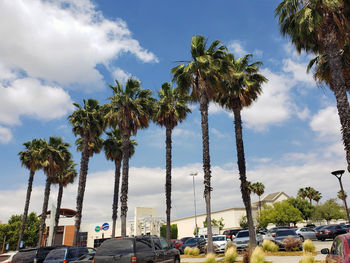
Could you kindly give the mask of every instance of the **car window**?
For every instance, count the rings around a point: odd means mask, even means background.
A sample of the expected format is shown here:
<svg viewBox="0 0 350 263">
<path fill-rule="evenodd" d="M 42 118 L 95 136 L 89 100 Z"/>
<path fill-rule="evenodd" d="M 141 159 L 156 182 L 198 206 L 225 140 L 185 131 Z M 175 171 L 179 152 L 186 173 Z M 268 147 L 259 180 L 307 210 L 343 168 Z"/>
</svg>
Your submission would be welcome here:
<svg viewBox="0 0 350 263">
<path fill-rule="evenodd" d="M 343 246 L 342 242 L 340 238 L 336 238 L 333 242 L 331 249 L 331 252 L 330 253 L 334 255 L 342 255 L 343 253 Z"/>
<path fill-rule="evenodd" d="M 78 248 L 70 248 L 69 247 L 68 252 L 67 258 L 69 258 L 69 259 L 77 257 Z"/>
<path fill-rule="evenodd" d="M 163 249 L 169 249 L 169 246 L 167 242 L 164 238 L 161 237 L 160 239 L 161 245 Z"/>
<path fill-rule="evenodd" d="M 276 232 L 276 236 L 278 237 L 279 236 L 288 236 L 295 235 L 295 232 L 292 230 L 280 230 Z"/>
<path fill-rule="evenodd" d="M 78 253 L 78 257 L 82 256 L 88 253 L 88 249 L 83 247 L 84 248 L 79 248 Z"/>
<path fill-rule="evenodd" d="M 223 236 L 214 236 L 213 239 L 213 241 L 224 241 L 227 239 Z"/>
<path fill-rule="evenodd" d="M 133 253 L 133 241 L 130 239 L 110 239 L 105 241 L 104 241 L 98 249 L 96 253 L 96 255 L 113 256 L 117 254 L 124 254 Z"/>
<path fill-rule="evenodd" d="M 249 237 L 249 231 L 240 231 L 239 233 L 238 231 L 236 238 Z"/>
<path fill-rule="evenodd" d="M 46 260 L 51 260 L 64 259 L 66 250 L 64 249 L 53 249 L 55 250 L 51 250 L 48 255 L 47 254 Z"/>
<path fill-rule="evenodd" d="M 151 251 L 153 250 L 151 240 L 148 238 L 136 238 L 136 249 L 138 252 L 141 251 Z"/>
<path fill-rule="evenodd" d="M 159 238 L 156 237 L 154 238 L 153 239 L 155 250 L 162 250 L 162 246 L 160 241 Z"/>
</svg>

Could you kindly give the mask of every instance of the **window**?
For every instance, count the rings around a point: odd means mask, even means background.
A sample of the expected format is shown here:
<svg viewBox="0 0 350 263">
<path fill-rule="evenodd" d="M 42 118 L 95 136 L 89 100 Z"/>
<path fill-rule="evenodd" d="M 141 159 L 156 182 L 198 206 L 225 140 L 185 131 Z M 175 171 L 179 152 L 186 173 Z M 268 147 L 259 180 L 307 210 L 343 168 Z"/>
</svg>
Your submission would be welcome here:
<svg viewBox="0 0 350 263">
<path fill-rule="evenodd" d="M 97 254 L 108 256 L 113 256 L 117 254 L 124 253 L 133 253 L 133 241 L 130 239 L 118 239 L 114 238 L 112 239 L 106 240 L 99 248 L 97 251 Z"/>
<path fill-rule="evenodd" d="M 136 238 L 136 250 L 137 252 L 144 251 L 152 251 L 152 247 L 151 240 L 148 238 Z"/>
<path fill-rule="evenodd" d="M 160 238 L 161 245 L 162 249 L 169 249 L 169 246 L 167 242 L 164 238 Z"/>
<path fill-rule="evenodd" d="M 88 253 L 88 249 L 86 248 L 79 248 L 78 253 L 78 257 L 80 257 Z"/>
<path fill-rule="evenodd" d="M 159 238 L 156 237 L 154 238 L 153 239 L 155 250 L 162 250 L 162 246 L 160 241 Z"/>
</svg>

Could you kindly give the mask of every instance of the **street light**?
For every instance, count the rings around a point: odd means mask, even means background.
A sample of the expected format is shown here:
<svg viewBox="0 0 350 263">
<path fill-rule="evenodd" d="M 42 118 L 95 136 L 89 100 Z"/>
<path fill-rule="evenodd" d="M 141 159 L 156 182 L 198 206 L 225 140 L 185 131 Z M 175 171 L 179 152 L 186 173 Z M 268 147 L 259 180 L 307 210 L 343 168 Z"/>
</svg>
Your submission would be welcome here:
<svg viewBox="0 0 350 263">
<path fill-rule="evenodd" d="M 194 197 L 194 201 L 195 217 L 195 226 L 196 238 L 198 235 L 197 221 L 196 208 L 196 201 L 195 188 L 195 184 L 194 177 L 197 176 L 197 172 L 193 173 L 191 173 L 190 176 L 192 176 L 193 180 L 193 187 Z"/>
<path fill-rule="evenodd" d="M 336 170 L 338 171 L 334 171 L 330 173 L 333 174 L 339 181 L 342 195 L 344 199 L 343 200 L 347 216 L 349 224 L 350 222 L 350 220 L 349 213 L 346 200 L 344 191 L 341 179 L 343 174 L 344 174 L 345 171 L 343 170 Z"/>
</svg>

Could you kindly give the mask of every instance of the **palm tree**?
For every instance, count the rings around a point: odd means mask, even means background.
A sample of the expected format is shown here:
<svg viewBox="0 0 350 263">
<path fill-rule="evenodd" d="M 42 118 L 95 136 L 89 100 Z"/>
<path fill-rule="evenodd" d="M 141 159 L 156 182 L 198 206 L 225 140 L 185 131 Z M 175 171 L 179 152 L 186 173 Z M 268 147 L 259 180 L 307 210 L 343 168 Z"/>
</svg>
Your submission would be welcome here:
<svg viewBox="0 0 350 263">
<path fill-rule="evenodd" d="M 165 185 L 166 199 L 166 216 L 167 220 L 166 233 L 166 238 L 169 243 L 170 240 L 170 227 L 171 205 L 171 191 L 172 187 L 171 180 L 172 154 L 172 130 L 176 127 L 178 123 L 183 121 L 186 117 L 187 113 L 191 112 L 186 103 L 187 102 L 186 97 L 180 94 L 177 88 L 171 89 L 171 83 L 167 82 L 162 85 L 161 89 L 158 94 L 159 99 L 156 103 L 156 107 L 154 117 L 154 121 L 161 126 L 166 127 L 166 141 L 165 139 L 166 147 L 166 181 Z"/>
<path fill-rule="evenodd" d="M 112 237 L 115 237 L 118 206 L 119 190 L 120 179 L 122 158 L 122 141 L 121 134 L 119 129 L 113 129 L 109 132 L 105 132 L 108 137 L 103 143 L 103 146 L 106 158 L 108 160 L 114 161 L 115 165 L 115 175 L 114 192 L 112 210 L 112 218 L 113 222 L 112 229 Z M 130 140 L 129 151 L 130 158 L 134 153 L 136 144 L 138 143 L 134 140 Z"/>
<path fill-rule="evenodd" d="M 348 0 L 332 0 L 328 1 L 318 0 L 283 0 L 276 9 L 275 13 L 279 18 L 280 30 L 283 35 L 288 35 L 298 51 L 304 50 L 313 52 L 322 55 L 326 57 L 329 65 L 330 75 L 330 80 L 337 104 L 338 113 L 340 120 L 343 143 L 345 147 L 348 170 L 350 173 L 350 107 L 346 91 L 347 87 L 344 75 L 344 70 L 342 62 L 342 52 L 344 47 L 349 41 L 350 22 L 349 24 L 350 10 Z"/>
<path fill-rule="evenodd" d="M 249 191 L 249 187 L 247 183 L 243 136 L 242 131 L 241 110 L 245 107 L 250 106 L 258 97 L 261 93 L 261 85 L 268 80 L 263 75 L 259 74 L 259 67 L 263 64 L 260 62 L 249 63 L 253 55 L 249 54 L 236 60 L 232 54 L 227 54 L 226 59 L 230 67 L 230 71 L 225 80 L 223 87 L 223 92 L 218 92 L 215 100 L 222 106 L 232 111 L 234 115 L 234 122 L 236 142 L 238 168 L 239 170 L 239 176 L 241 183 L 241 190 L 243 202 L 246 210 L 250 239 L 250 245 L 253 249 L 256 245 L 256 242 L 251 207 L 251 201 Z"/>
<path fill-rule="evenodd" d="M 321 200 L 322 196 L 322 194 L 318 191 L 316 191 L 315 195 L 314 195 L 313 199 L 318 205 L 320 200 Z"/>
<path fill-rule="evenodd" d="M 314 188 L 311 187 L 307 187 L 303 190 L 305 190 L 306 197 L 309 199 L 310 203 L 310 205 L 312 205 L 312 201 L 316 195 L 316 191 L 317 192 Z"/>
<path fill-rule="evenodd" d="M 114 128 L 118 125 L 122 136 L 123 166 L 122 170 L 121 203 L 121 234 L 124 238 L 126 235 L 126 219 L 128 207 L 127 205 L 128 189 L 129 160 L 130 154 L 130 135 L 136 135 L 138 129 L 147 128 L 152 117 L 154 108 L 154 103 L 155 99 L 151 97 L 152 93 L 149 89 L 140 89 L 141 83 L 137 80 L 130 77 L 127 81 L 124 90 L 120 83 L 116 80 L 116 86 L 109 85 L 115 94 L 110 98 L 109 110 L 106 116 L 109 125 Z"/>
<path fill-rule="evenodd" d="M 307 196 L 307 194 L 305 188 L 300 188 L 298 191 L 297 195 L 301 198 L 305 200 L 305 199 Z"/>
<path fill-rule="evenodd" d="M 53 181 L 58 173 L 62 172 L 65 166 L 65 162 L 69 159 L 71 155 L 68 150 L 69 144 L 63 142 L 62 138 L 54 137 L 50 137 L 48 142 L 44 144 L 39 153 L 41 157 L 42 163 L 43 168 L 46 175 L 46 181 L 44 193 L 44 198 L 41 217 L 39 232 L 39 239 L 38 246 L 41 246 L 45 226 L 45 222 L 47 213 L 48 204 L 50 193 L 50 187 Z"/>
<path fill-rule="evenodd" d="M 212 233 L 211 224 L 211 193 L 212 189 L 211 184 L 211 172 L 209 147 L 208 116 L 208 108 L 209 102 L 217 91 L 222 75 L 225 71 L 225 63 L 226 47 L 221 45 L 220 41 L 216 40 L 207 48 L 207 41 L 205 37 L 200 35 L 194 35 L 191 40 L 191 52 L 192 60 L 188 61 L 187 65 L 182 64 L 172 69 L 173 80 L 177 82 L 180 92 L 184 94 L 191 93 L 191 99 L 194 101 L 198 101 L 200 105 L 201 118 L 203 157 L 204 183 L 204 196 L 206 205 L 206 209 L 208 237 L 208 252 L 213 253 Z"/>
<path fill-rule="evenodd" d="M 258 195 L 259 199 L 259 211 L 261 211 L 261 197 L 264 193 L 265 188 L 264 184 L 260 183 L 262 182 L 257 182 L 252 184 L 252 190 L 254 194 Z"/>
<path fill-rule="evenodd" d="M 338 198 L 344 202 L 344 201 L 347 197 L 346 191 L 345 193 L 344 191 L 344 195 L 341 190 L 339 192 L 338 190 L 337 196 Z"/>
<path fill-rule="evenodd" d="M 95 148 L 98 152 L 98 147 L 99 141 L 97 138 L 101 135 L 105 127 L 103 109 L 99 104 L 97 100 L 91 99 L 83 100 L 83 106 L 76 103 L 72 104 L 77 108 L 68 118 L 73 128 L 73 132 L 75 136 L 80 136 L 81 146 L 77 148 L 82 152 L 81 156 L 77 200 L 77 213 L 75 219 L 75 229 L 73 245 L 77 245 L 79 234 L 82 214 L 83 204 L 88 168 L 89 158 L 97 151 L 91 150 Z M 78 145 L 79 146 L 79 141 L 77 141 Z"/>
<path fill-rule="evenodd" d="M 61 207 L 61 203 L 63 195 L 63 190 L 68 184 L 73 183 L 76 177 L 77 177 L 77 173 L 75 167 L 76 166 L 69 153 L 69 158 L 65 160 L 64 167 L 62 171 L 61 171 L 53 178 L 52 183 L 54 184 L 58 184 L 59 186 L 56 209 L 55 218 L 55 223 L 53 231 L 52 242 L 51 244 L 54 245 L 55 243 L 55 238 L 59 222 L 60 211 Z M 53 210 L 52 212 L 51 210 L 51 216 L 52 214 Z"/>
<path fill-rule="evenodd" d="M 41 139 L 34 139 L 31 141 L 26 142 L 22 145 L 24 145 L 26 149 L 18 153 L 21 163 L 21 165 L 26 167 L 30 172 L 28 183 L 26 198 L 20 231 L 16 250 L 19 250 L 21 241 L 22 241 L 26 223 L 27 219 L 30 200 L 35 172 L 42 168 L 39 152 L 44 145 L 45 141 Z"/>
</svg>

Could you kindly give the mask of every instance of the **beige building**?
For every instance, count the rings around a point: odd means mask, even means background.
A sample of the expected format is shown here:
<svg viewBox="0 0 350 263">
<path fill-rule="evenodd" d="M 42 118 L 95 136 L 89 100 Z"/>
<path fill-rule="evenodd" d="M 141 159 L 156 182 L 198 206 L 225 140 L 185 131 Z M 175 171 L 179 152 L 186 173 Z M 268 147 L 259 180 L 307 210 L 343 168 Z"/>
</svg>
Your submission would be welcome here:
<svg viewBox="0 0 350 263">
<path fill-rule="evenodd" d="M 227 229 L 240 228 L 240 222 L 241 218 L 247 214 L 244 207 L 239 208 L 230 208 L 222 210 L 214 211 L 211 215 L 212 219 L 220 220 L 222 217 L 223 219 L 224 226 L 223 231 Z M 171 221 L 171 224 L 177 224 L 178 230 L 178 238 L 180 238 L 194 235 L 195 223 L 195 216 L 191 216 L 174 220 Z M 267 195 L 261 199 L 261 205 L 265 204 L 270 205 L 274 203 L 280 201 L 285 200 L 290 197 L 283 192 L 275 192 Z M 197 225 L 199 228 L 203 227 L 203 222 L 206 218 L 206 214 L 198 214 L 197 217 Z M 252 209 L 253 219 L 256 220 L 259 202 L 254 202 L 256 203 L 252 203 Z"/>
</svg>

